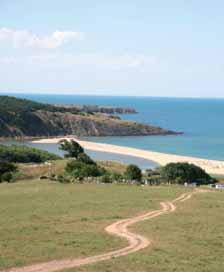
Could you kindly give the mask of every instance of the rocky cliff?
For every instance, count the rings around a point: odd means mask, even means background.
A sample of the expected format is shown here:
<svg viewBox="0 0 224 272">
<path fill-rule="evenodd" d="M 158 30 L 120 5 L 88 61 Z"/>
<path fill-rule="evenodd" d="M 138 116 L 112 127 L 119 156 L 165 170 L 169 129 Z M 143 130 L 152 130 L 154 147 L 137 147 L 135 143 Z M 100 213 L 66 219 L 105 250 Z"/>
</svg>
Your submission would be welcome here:
<svg viewBox="0 0 224 272">
<path fill-rule="evenodd" d="M 37 137 L 60 136 L 70 135 L 83 136 L 123 136 L 146 135 L 163 135 L 176 134 L 175 132 L 150 125 L 127 121 L 122 120 L 118 118 L 114 118 L 108 115 L 100 113 L 80 113 L 68 111 L 68 113 L 65 109 L 55 108 L 44 104 L 36 103 L 32 101 L 16 99 L 5 98 L 0 101 L 4 101 L 4 103 L 0 102 L 0 137 Z"/>
</svg>

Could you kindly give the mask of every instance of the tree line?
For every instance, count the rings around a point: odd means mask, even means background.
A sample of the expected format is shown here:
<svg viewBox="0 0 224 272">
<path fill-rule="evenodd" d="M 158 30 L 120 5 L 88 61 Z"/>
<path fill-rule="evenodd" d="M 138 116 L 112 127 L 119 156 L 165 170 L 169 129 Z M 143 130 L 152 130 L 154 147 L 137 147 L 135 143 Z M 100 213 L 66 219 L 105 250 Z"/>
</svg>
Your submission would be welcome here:
<svg viewBox="0 0 224 272">
<path fill-rule="evenodd" d="M 84 150 L 79 143 L 73 140 L 70 141 L 64 140 L 60 142 L 60 149 L 64 151 L 66 158 L 71 158 L 67 164 L 65 168 L 65 181 L 78 180 L 82 180 L 86 178 L 95 177 L 101 177 L 101 182 L 108 183 L 116 181 L 121 182 L 132 181 L 138 183 L 144 183 L 149 181 L 150 184 L 159 184 L 163 183 L 174 184 L 195 183 L 199 185 L 213 183 L 216 181 L 202 169 L 194 164 L 184 163 L 171 163 L 159 168 L 155 170 L 151 170 L 149 174 L 143 175 L 142 170 L 138 166 L 134 165 L 128 165 L 123 175 L 115 172 L 108 171 L 101 167 L 86 154 Z"/>
<path fill-rule="evenodd" d="M 80 144 L 73 140 L 62 140 L 59 147 L 64 153 L 64 157 L 68 160 L 63 173 L 58 176 L 51 174 L 50 178 L 64 183 L 88 181 L 100 181 L 104 183 L 120 182 L 121 183 L 130 182 L 139 184 L 146 183 L 153 185 L 158 184 L 178 184 L 182 185 L 185 183 L 195 183 L 199 185 L 217 182 L 202 169 L 194 164 L 184 163 L 171 163 L 159 168 L 143 173 L 141 169 L 137 166 L 132 164 L 127 166 L 125 171 L 122 174 L 118 172 L 106 169 L 101 166 L 88 155 Z M 12 145 L 10 146 L 0 145 L 0 182 L 4 181 L 11 182 L 17 171 L 16 163 L 42 163 L 51 160 L 57 160 L 62 158 L 54 154 L 41 150 L 21 145 Z"/>
</svg>

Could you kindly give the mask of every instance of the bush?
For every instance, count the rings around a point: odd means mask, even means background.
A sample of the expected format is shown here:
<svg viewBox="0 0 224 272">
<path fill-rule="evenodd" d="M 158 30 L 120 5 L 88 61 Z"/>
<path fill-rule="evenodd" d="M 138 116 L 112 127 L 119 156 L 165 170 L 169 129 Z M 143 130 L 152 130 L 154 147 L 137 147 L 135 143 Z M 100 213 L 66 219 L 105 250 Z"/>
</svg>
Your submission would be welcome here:
<svg viewBox="0 0 224 272">
<path fill-rule="evenodd" d="M 2 173 L 1 180 L 4 182 L 8 182 L 8 183 L 13 181 L 13 174 L 11 172 L 7 172 L 3 174 Z"/>
<path fill-rule="evenodd" d="M 37 149 L 22 145 L 14 145 L 8 146 L 4 145 L 0 145 L 0 160 L 5 161 L 17 163 L 40 163 L 45 162 L 49 160 L 57 160 L 62 158 L 54 154 L 52 154 L 46 151 Z"/>
<path fill-rule="evenodd" d="M 110 173 L 107 173 L 101 177 L 101 182 L 104 183 L 112 183 L 113 181 L 112 177 L 108 174 Z"/>
<path fill-rule="evenodd" d="M 45 180 L 49 179 L 49 177 L 45 175 L 41 176 L 38 178 L 41 180 Z"/>
<path fill-rule="evenodd" d="M 114 172 L 110 172 L 108 171 L 102 176 L 101 181 L 103 183 L 109 183 L 118 182 L 122 182 L 124 177 L 120 174 L 116 172 L 112 171 Z"/>
<path fill-rule="evenodd" d="M 122 174 L 116 172 L 112 172 L 111 175 L 111 179 L 114 181 L 118 182 L 122 182 L 124 178 Z"/>
<path fill-rule="evenodd" d="M 68 162 L 65 168 L 66 173 L 76 178 L 82 179 L 88 177 L 97 177 L 103 175 L 105 172 L 106 171 L 102 168 L 101 168 L 95 164 L 87 164 L 77 160 L 72 160 Z"/>
<path fill-rule="evenodd" d="M 184 184 L 185 183 L 196 183 L 200 185 L 204 184 L 208 184 L 215 181 L 211 178 L 211 176 L 206 173 L 203 169 L 193 164 L 185 163 L 170 163 L 163 167 L 162 166 L 161 172 L 162 178 L 169 182 L 170 183 Z"/>
<path fill-rule="evenodd" d="M 128 178 L 126 179 L 133 180 L 141 181 L 142 177 L 142 173 L 140 168 L 138 166 L 134 165 L 128 165 L 125 172 L 125 176 Z"/>
<path fill-rule="evenodd" d="M 62 175 L 58 175 L 56 179 L 58 181 L 61 183 L 70 183 L 71 181 L 69 178 Z"/>
<path fill-rule="evenodd" d="M 13 173 L 17 171 L 17 167 L 12 163 L 4 161 L 0 161 L 0 182 L 5 181 L 9 182 L 11 181 L 13 177 Z"/>
</svg>

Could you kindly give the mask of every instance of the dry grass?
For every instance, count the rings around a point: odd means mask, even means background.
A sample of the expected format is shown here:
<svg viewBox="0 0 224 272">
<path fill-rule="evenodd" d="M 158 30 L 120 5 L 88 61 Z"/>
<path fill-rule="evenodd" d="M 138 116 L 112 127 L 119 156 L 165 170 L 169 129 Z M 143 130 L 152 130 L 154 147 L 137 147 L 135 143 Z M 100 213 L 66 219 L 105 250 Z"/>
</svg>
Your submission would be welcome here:
<svg viewBox="0 0 224 272">
<path fill-rule="evenodd" d="M 105 168 L 106 170 L 111 171 L 117 172 L 121 174 L 123 174 L 124 173 L 126 169 L 126 165 L 122 164 L 118 162 L 110 161 L 98 161 L 98 165 L 100 165 L 100 166 Z"/>
<path fill-rule="evenodd" d="M 18 168 L 19 172 L 18 179 L 22 180 L 29 179 L 36 179 L 40 177 L 41 176 L 48 176 L 52 174 L 54 174 L 58 175 L 63 173 L 64 172 L 64 168 L 66 164 L 67 161 L 65 160 L 59 160 L 57 161 L 53 161 L 45 163 L 39 164 L 18 164 Z"/>
<path fill-rule="evenodd" d="M 65 166 L 67 162 L 67 160 L 59 160 L 57 161 L 53 161 L 41 164 L 18 164 L 18 168 L 19 172 L 18 177 L 19 180 L 37 179 L 42 176 L 49 176 L 52 174 L 60 175 L 63 174 Z M 98 164 L 106 169 L 110 171 L 114 171 L 123 174 L 126 168 L 126 166 L 125 165 L 117 162 L 109 161 L 99 161 Z"/>
</svg>

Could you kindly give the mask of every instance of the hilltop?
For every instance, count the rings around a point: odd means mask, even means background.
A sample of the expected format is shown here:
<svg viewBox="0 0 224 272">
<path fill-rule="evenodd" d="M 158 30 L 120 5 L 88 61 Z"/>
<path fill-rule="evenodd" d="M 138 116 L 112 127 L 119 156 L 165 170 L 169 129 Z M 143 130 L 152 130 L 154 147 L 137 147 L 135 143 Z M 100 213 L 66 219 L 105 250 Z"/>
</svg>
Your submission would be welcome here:
<svg viewBox="0 0 224 272">
<path fill-rule="evenodd" d="M 0 137 L 12 138 L 17 137 L 25 138 L 26 137 L 38 137 L 61 136 L 69 135 L 84 136 L 121 136 L 154 135 L 161 135 L 178 134 L 175 132 L 158 127 L 135 122 L 122 120 L 115 115 L 99 112 L 99 108 L 97 108 L 96 112 L 82 109 L 81 111 L 75 107 L 69 107 L 61 105 L 55 105 L 40 103 L 34 101 L 7 96 L 0 96 Z M 110 107 L 109 112 L 113 111 Z M 123 112 L 126 112 L 125 108 Z"/>
</svg>

